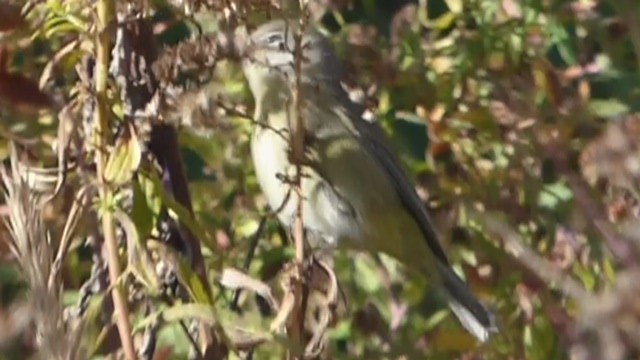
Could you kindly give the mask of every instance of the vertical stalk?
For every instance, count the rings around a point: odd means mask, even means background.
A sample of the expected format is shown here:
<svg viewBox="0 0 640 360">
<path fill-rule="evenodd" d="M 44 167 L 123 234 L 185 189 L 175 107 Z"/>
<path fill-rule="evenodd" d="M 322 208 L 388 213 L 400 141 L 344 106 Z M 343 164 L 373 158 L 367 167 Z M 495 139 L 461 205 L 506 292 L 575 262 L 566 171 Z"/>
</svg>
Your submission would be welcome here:
<svg viewBox="0 0 640 360">
<path fill-rule="evenodd" d="M 303 202 L 303 197 L 301 185 L 302 177 L 302 164 L 304 160 L 304 144 L 305 130 L 302 116 L 301 87 L 302 43 L 302 37 L 304 33 L 306 25 L 306 14 L 304 5 L 300 4 L 302 9 L 301 22 L 299 30 L 294 36 L 295 41 L 294 54 L 295 83 L 292 95 L 295 117 L 295 125 L 292 134 L 292 147 L 293 159 L 295 160 L 296 174 L 293 186 L 296 204 L 296 215 L 294 221 L 293 235 L 295 250 L 296 280 L 292 289 L 295 301 L 295 305 L 291 315 L 288 332 L 291 339 L 295 344 L 304 344 L 304 322 L 306 306 L 305 302 L 304 276 L 302 271 L 305 257 L 304 248 Z M 296 359 L 298 358 L 289 352 L 289 359 Z"/>
<path fill-rule="evenodd" d="M 104 180 L 104 171 L 107 159 L 105 150 L 108 143 L 109 126 L 107 88 L 107 84 L 111 45 L 109 34 L 107 28 L 115 18 L 115 0 L 98 0 L 97 5 L 98 27 L 96 53 L 96 63 L 94 72 L 96 100 L 94 139 L 96 143 L 96 153 L 95 158 L 99 188 L 99 195 L 102 203 L 109 203 L 113 197 L 112 191 Z M 129 321 L 129 312 L 125 294 L 119 283 L 121 271 L 119 262 L 118 249 L 115 233 L 113 215 L 110 208 L 102 207 L 101 221 L 107 255 L 107 259 L 116 323 L 120 337 L 122 348 L 126 359 L 135 360 L 136 356 L 132 336 L 131 325 Z"/>
</svg>

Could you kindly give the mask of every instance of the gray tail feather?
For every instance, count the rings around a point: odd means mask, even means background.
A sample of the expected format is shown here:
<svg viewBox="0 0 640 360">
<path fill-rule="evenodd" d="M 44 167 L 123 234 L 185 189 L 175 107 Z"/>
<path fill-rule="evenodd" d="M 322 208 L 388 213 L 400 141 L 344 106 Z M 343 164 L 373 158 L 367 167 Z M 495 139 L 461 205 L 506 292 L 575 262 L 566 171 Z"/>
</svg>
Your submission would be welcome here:
<svg viewBox="0 0 640 360">
<path fill-rule="evenodd" d="M 495 317 L 475 296 L 464 281 L 450 268 L 439 262 L 438 263 L 439 271 L 444 288 L 449 298 L 449 305 L 452 311 L 466 330 L 476 337 L 479 341 L 484 342 L 488 340 L 492 333 L 496 333 L 498 330 Z"/>
</svg>

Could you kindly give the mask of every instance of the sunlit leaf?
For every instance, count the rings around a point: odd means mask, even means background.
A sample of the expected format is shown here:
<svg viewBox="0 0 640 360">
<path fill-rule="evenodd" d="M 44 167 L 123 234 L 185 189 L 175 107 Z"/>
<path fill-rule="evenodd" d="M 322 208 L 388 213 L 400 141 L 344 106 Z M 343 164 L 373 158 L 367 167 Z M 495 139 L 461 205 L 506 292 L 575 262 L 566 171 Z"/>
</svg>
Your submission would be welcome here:
<svg viewBox="0 0 640 360">
<path fill-rule="evenodd" d="M 463 1 L 461 0 L 445 0 L 446 3 L 448 7 L 451 11 L 453 13 L 461 13 L 463 10 Z"/>
<path fill-rule="evenodd" d="M 127 130 L 117 139 L 114 150 L 110 154 L 105 167 L 104 174 L 105 180 L 110 183 L 117 185 L 121 185 L 131 180 L 141 161 L 142 153 L 141 145 L 138 138 L 134 125 L 130 122 L 126 127 Z"/>
<path fill-rule="evenodd" d="M 436 19 L 433 23 L 433 28 L 440 30 L 444 30 L 449 28 L 453 25 L 456 20 L 458 16 L 455 12 L 449 12 L 445 14 Z"/>
</svg>

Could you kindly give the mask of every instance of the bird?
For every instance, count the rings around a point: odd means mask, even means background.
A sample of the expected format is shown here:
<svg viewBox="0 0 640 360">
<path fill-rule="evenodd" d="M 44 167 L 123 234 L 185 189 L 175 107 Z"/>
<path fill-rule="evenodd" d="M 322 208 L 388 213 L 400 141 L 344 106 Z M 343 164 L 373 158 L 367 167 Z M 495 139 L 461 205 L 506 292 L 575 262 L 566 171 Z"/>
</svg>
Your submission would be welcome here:
<svg viewBox="0 0 640 360">
<path fill-rule="evenodd" d="M 284 227 L 291 230 L 297 213 L 296 198 L 291 195 L 291 182 L 285 180 L 294 174 L 296 166 L 301 166 L 302 222 L 312 248 L 329 249 L 344 249 L 385 254 L 397 260 L 410 270 L 421 275 L 444 291 L 450 308 L 465 329 L 482 343 L 498 332 L 495 315 L 476 298 L 466 283 L 453 271 L 451 264 L 440 243 L 440 238 L 409 177 L 403 170 L 380 125 L 363 117 L 365 107 L 352 101 L 341 83 L 343 68 L 328 39 L 315 26 L 288 19 L 275 19 L 260 25 L 246 39 L 242 68 L 255 103 L 253 131 L 251 137 L 251 156 L 259 185 L 271 209 L 277 209 L 277 218 Z M 304 138 L 304 160 L 294 164 L 290 145 L 298 116 L 302 119 Z M 297 42 L 301 57 L 297 67 L 294 56 Z M 299 105 L 293 102 L 296 91 Z"/>
</svg>

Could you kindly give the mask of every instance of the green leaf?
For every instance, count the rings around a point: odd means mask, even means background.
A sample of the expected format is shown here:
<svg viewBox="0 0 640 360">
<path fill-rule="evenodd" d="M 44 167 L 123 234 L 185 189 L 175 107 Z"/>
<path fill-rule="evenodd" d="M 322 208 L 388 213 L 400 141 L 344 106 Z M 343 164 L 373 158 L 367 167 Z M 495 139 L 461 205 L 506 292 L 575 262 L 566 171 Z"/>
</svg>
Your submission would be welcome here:
<svg viewBox="0 0 640 360">
<path fill-rule="evenodd" d="M 203 304 L 213 304 L 213 296 L 206 291 L 205 287 L 200 278 L 192 269 L 182 256 L 176 256 L 178 263 L 178 270 L 177 275 L 189 293 L 191 297 L 195 302 Z"/>
<path fill-rule="evenodd" d="M 152 314 L 135 324 L 133 331 L 138 332 L 155 323 L 161 318 L 165 321 L 169 323 L 186 320 L 197 319 L 205 322 L 210 325 L 216 324 L 216 318 L 217 320 L 215 309 L 210 305 L 195 303 L 189 303 L 185 304 L 177 304 L 171 307 L 162 309 Z"/>
<path fill-rule="evenodd" d="M 589 110 L 593 115 L 604 118 L 609 118 L 618 116 L 623 115 L 629 112 L 629 106 L 617 99 L 613 99 L 601 100 L 593 99 L 589 104 Z"/>
<path fill-rule="evenodd" d="M 145 177 L 149 183 L 150 188 L 149 190 L 152 197 L 159 197 L 167 208 L 174 212 L 180 222 L 188 228 L 200 242 L 211 248 L 215 248 L 214 243 L 207 233 L 184 206 L 179 203 L 171 196 L 165 192 L 160 179 L 158 178 L 157 174 L 146 173 L 139 176 Z"/>
<path fill-rule="evenodd" d="M 575 273 L 581 281 L 584 286 L 586 290 L 593 290 L 596 284 L 596 279 L 594 275 L 591 270 L 579 264 L 573 267 Z"/>
<path fill-rule="evenodd" d="M 133 183 L 133 202 L 132 206 L 131 217 L 137 228 L 140 237 L 144 239 L 150 235 L 155 227 L 159 217 L 161 208 L 162 198 L 153 192 L 153 183 L 147 178 L 142 176 L 138 176 L 137 181 Z"/>
<path fill-rule="evenodd" d="M 456 13 L 452 12 L 448 12 L 434 20 L 431 27 L 437 30 L 444 30 L 448 29 L 453 26 L 458 16 Z"/>
<path fill-rule="evenodd" d="M 365 292 L 369 293 L 373 293 L 377 291 L 381 288 L 381 282 L 380 278 L 379 273 L 369 257 L 360 257 L 360 256 L 354 259 L 354 263 L 359 280 L 358 284 Z"/>
<path fill-rule="evenodd" d="M 330 330 L 328 334 L 329 338 L 334 340 L 345 339 L 349 339 L 352 335 L 352 329 L 351 322 L 347 320 L 343 320 Z"/>
<path fill-rule="evenodd" d="M 549 208 L 550 209 L 554 209 L 560 204 L 568 201 L 572 199 L 573 195 L 570 189 L 563 183 L 559 182 L 557 183 L 545 185 L 539 195 L 538 201 L 541 207 Z"/>
<path fill-rule="evenodd" d="M 82 340 L 84 344 L 85 348 L 89 350 L 89 354 L 95 354 L 100 348 L 102 344 L 100 340 L 103 332 L 108 327 L 104 326 L 97 326 L 101 321 L 99 320 L 102 314 L 103 306 L 105 295 L 104 293 L 98 293 L 91 297 L 83 318 L 84 324 Z"/>
<path fill-rule="evenodd" d="M 115 212 L 114 216 L 124 231 L 127 239 L 127 248 L 128 262 L 127 270 L 131 271 L 136 277 L 148 290 L 153 295 L 159 295 L 160 291 L 160 281 L 157 276 L 154 266 L 143 240 L 139 235 L 136 226 L 129 216 L 119 209 Z"/>
</svg>

